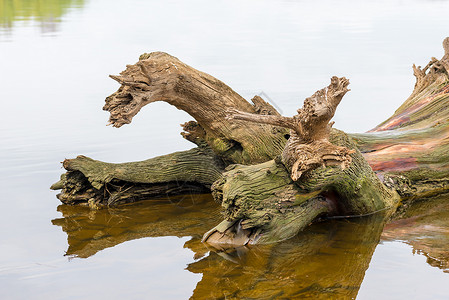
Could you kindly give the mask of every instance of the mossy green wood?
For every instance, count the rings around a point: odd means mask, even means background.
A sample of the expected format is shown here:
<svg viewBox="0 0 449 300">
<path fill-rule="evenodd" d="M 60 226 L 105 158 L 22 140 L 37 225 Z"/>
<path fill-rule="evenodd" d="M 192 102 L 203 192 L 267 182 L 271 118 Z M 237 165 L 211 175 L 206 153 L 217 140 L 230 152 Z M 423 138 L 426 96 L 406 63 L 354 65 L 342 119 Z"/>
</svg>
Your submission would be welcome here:
<svg viewBox="0 0 449 300">
<path fill-rule="evenodd" d="M 286 239 L 292 237 L 322 215 L 363 215 L 389 208 L 395 209 L 400 198 L 395 190 L 386 188 L 377 177 L 349 137 L 342 131 L 332 130 L 330 141 L 336 145 L 347 147 L 356 151 L 351 156 L 353 161 L 348 168 L 342 170 L 339 166 L 321 167 L 310 172 L 295 183 L 291 178 L 290 173 L 281 162 L 280 158 L 260 164 L 250 166 L 236 165 L 229 167 L 221 179 L 214 183 L 212 190 L 214 197 L 223 207 L 225 220 L 203 236 L 203 240 L 214 245 L 243 245 L 257 243 L 268 243 Z M 335 199 L 329 199 L 331 194 Z"/>
<path fill-rule="evenodd" d="M 194 191 L 205 192 L 209 190 L 213 182 L 220 178 L 223 170 L 223 163 L 208 149 L 195 148 L 190 150 L 177 152 L 143 161 L 117 164 L 101 162 L 84 156 L 79 156 L 75 159 L 65 160 L 63 164 L 68 172 L 62 176 L 60 181 L 54 184 L 51 188 L 64 190 L 57 197 L 66 204 L 73 204 L 88 203 L 92 205 L 109 205 L 130 202 L 151 197 L 187 193 Z"/>
<path fill-rule="evenodd" d="M 297 186 L 292 180 L 289 173 L 280 161 L 272 160 L 264 163 L 250 166 L 234 165 L 224 173 L 222 178 L 213 184 L 213 193 L 215 200 L 220 202 L 224 210 L 224 221 L 206 234 L 203 239 L 212 244 L 237 244 L 244 245 L 250 243 L 267 243 L 286 239 L 295 235 L 319 215 L 328 212 L 330 209 L 323 199 L 318 197 L 319 191 L 315 191 L 311 193 L 306 193 Z"/>
<path fill-rule="evenodd" d="M 322 167 L 315 169 L 297 182 L 298 185 L 305 190 L 310 191 L 320 190 L 325 191 L 332 191 L 336 193 L 340 199 L 339 202 L 339 211 L 347 215 L 358 215 L 370 213 L 388 207 L 394 207 L 399 201 L 399 196 L 394 189 L 387 188 L 379 179 L 366 161 L 356 145 L 348 135 L 341 131 L 334 129 L 331 133 L 330 140 L 333 144 L 346 147 L 355 151 L 351 156 L 352 162 L 348 168 L 343 169 L 338 166 Z"/>
</svg>

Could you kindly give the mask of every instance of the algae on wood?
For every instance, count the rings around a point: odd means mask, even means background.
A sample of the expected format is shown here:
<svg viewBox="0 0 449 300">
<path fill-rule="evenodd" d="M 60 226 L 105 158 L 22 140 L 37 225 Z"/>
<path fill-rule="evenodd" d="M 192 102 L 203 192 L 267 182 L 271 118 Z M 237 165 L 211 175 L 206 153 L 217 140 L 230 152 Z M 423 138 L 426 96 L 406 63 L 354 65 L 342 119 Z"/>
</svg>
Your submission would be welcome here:
<svg viewBox="0 0 449 300">
<path fill-rule="evenodd" d="M 53 185 L 51 189 L 62 189 L 61 193 L 56 196 L 65 204 L 78 204 L 87 203 L 92 206 L 105 205 L 111 205 L 136 201 L 153 197 L 161 197 L 186 193 L 199 193 L 209 191 L 214 181 L 220 178 L 223 170 L 223 163 L 208 149 L 195 148 L 190 150 L 177 152 L 167 155 L 157 157 L 143 161 L 117 164 L 101 162 L 84 156 L 78 156 L 77 158 L 64 160 L 63 165 L 67 172 L 61 176 L 61 180 Z"/>
</svg>

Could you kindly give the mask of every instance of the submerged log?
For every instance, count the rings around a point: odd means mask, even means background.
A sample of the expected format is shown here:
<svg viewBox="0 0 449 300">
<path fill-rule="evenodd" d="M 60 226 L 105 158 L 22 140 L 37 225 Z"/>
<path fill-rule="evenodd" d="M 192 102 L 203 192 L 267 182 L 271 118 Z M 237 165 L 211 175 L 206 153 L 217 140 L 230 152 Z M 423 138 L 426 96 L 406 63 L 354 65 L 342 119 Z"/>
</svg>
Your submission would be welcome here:
<svg viewBox="0 0 449 300">
<path fill-rule="evenodd" d="M 349 136 L 332 128 L 331 120 L 339 103 L 346 92 L 349 81 L 345 78 L 332 77 L 331 84 L 305 100 L 304 105 L 293 118 L 283 117 L 274 108 L 259 97 L 254 97 L 253 106 L 218 79 L 196 70 L 167 54 L 159 52 L 142 55 L 136 64 L 127 66 L 120 76 L 110 76 L 121 84 L 119 90 L 107 98 L 104 109 L 111 113 L 110 123 L 117 127 L 128 124 L 143 106 L 155 101 L 164 101 L 190 114 L 195 120 L 184 124 L 183 137 L 196 144 L 198 148 L 155 158 L 137 163 L 109 164 L 82 157 L 63 162 L 68 172 L 51 188 L 63 190 L 58 199 L 69 204 L 88 204 L 92 207 L 110 206 L 159 196 L 209 190 L 223 207 L 225 220 L 206 234 L 203 240 L 213 244 L 244 245 L 254 243 L 267 243 L 291 237 L 308 225 L 322 217 L 369 214 L 391 207 L 395 209 L 400 197 L 409 198 L 443 192 L 449 189 L 449 158 L 447 153 L 449 122 L 447 104 L 449 88 L 448 72 L 449 60 L 449 37 L 443 42 L 446 53 L 441 60 L 434 59 L 423 69 L 414 66 L 417 82 L 413 93 L 391 118 L 368 133 Z"/>
</svg>

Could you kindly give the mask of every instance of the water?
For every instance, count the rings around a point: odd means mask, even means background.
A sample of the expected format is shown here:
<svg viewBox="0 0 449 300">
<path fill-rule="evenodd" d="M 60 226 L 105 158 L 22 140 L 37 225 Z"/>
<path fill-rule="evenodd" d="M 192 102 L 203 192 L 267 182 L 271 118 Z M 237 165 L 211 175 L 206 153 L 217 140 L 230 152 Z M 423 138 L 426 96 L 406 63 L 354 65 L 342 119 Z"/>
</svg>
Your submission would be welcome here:
<svg viewBox="0 0 449 300">
<path fill-rule="evenodd" d="M 135 161 L 193 147 L 179 136 L 180 124 L 192 118 L 162 102 L 147 107 L 128 125 L 118 129 L 105 127 L 108 115 L 101 110 L 104 98 L 117 89 L 117 84 L 106 76 L 120 72 L 143 52 L 165 51 L 196 68 L 221 79 L 246 98 L 264 92 L 285 115 L 292 115 L 306 97 L 327 84 L 332 74 L 350 78 L 352 91 L 345 96 L 335 116 L 335 127 L 350 132 L 363 132 L 383 121 L 405 100 L 415 84 L 410 64 L 426 65 L 431 56 L 442 57 L 441 41 L 448 35 L 447 15 L 449 1 L 437 1 L 259 1 L 68 1 L 0 1 L 0 94 L 2 113 L 0 120 L 0 202 L 2 214 L 0 221 L 0 299 L 146 298 L 164 299 L 254 298 L 331 298 L 446 299 L 449 292 L 448 259 L 449 241 L 446 198 L 435 199 L 431 207 L 418 208 L 404 217 L 405 221 L 388 225 L 384 232 L 382 217 L 316 224 L 294 239 L 282 243 L 225 253 L 212 251 L 199 241 L 201 234 L 220 221 L 219 209 L 208 196 L 143 203 L 97 212 L 62 206 L 48 188 L 61 175 L 60 161 L 80 154 L 111 162 Z"/>
</svg>

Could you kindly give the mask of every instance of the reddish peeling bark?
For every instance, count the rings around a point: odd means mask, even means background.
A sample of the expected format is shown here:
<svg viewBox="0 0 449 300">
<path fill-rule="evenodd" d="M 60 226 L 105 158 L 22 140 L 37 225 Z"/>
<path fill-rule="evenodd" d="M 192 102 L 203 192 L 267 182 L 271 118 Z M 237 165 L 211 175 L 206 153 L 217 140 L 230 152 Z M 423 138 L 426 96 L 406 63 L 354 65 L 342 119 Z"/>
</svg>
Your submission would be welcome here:
<svg viewBox="0 0 449 300">
<path fill-rule="evenodd" d="M 411 95 L 399 109 L 387 120 L 367 133 L 353 135 L 365 157 L 375 171 L 400 173 L 405 171 L 407 175 L 412 171 L 425 171 L 441 178 L 446 177 L 449 172 L 449 157 L 448 153 L 449 129 L 449 77 L 448 73 L 449 67 L 449 38 L 446 38 L 443 43 L 445 54 L 441 60 L 434 58 L 424 68 L 413 66 L 416 82 L 414 90 Z"/>
</svg>

